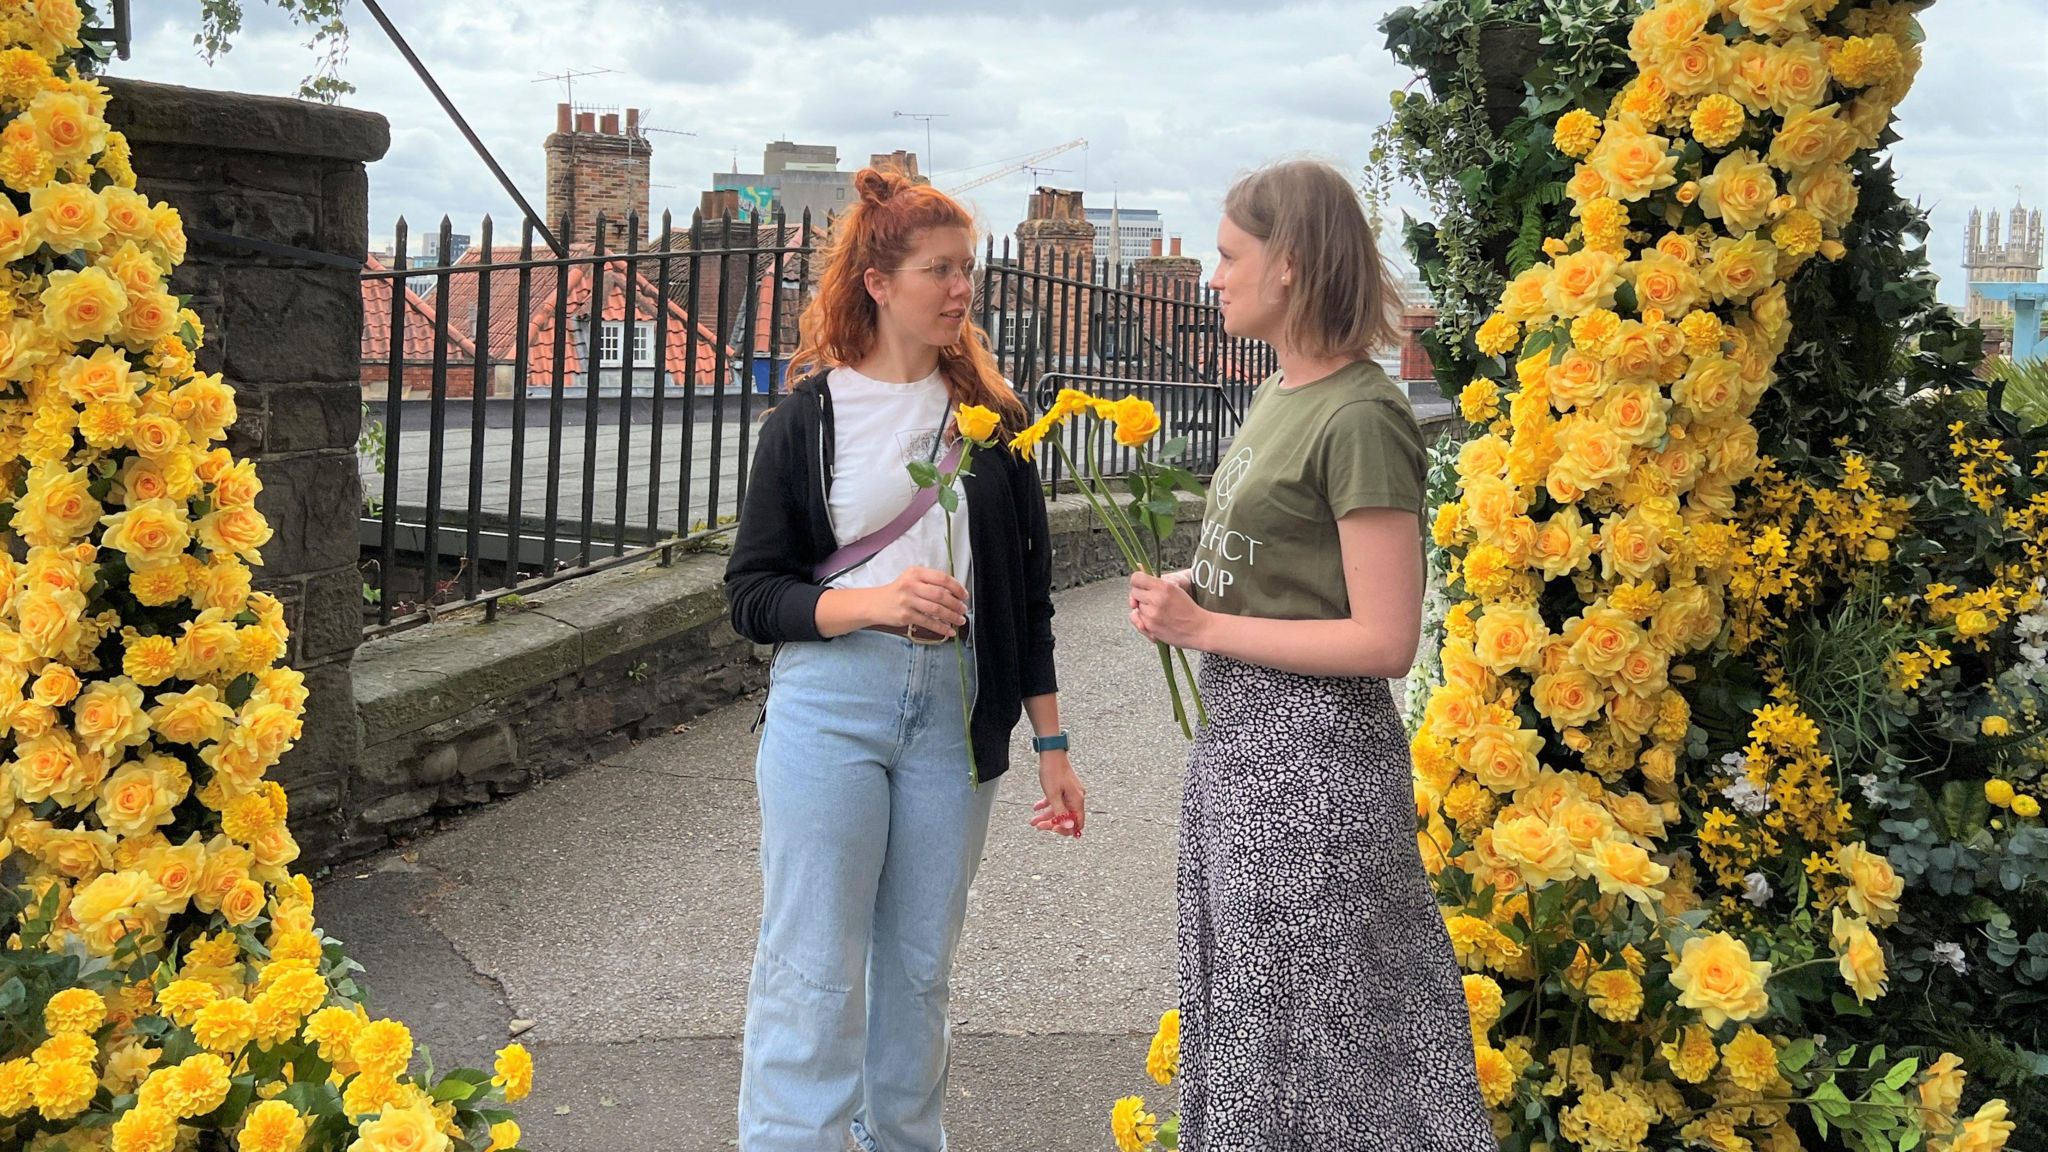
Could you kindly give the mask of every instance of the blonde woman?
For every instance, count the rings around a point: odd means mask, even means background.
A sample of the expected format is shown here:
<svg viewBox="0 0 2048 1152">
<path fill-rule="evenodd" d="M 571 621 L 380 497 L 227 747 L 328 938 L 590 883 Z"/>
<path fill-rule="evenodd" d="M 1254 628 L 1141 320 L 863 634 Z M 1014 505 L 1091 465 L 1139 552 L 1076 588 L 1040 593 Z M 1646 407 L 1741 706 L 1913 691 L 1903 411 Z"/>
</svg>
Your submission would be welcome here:
<svg viewBox="0 0 2048 1152">
<path fill-rule="evenodd" d="M 1131 621 L 1146 637 L 1206 652 L 1199 680 L 1210 718 L 1191 754 L 1183 803 L 1178 881 L 1183 1147 L 1191 1152 L 1492 1152 L 1497 1147 L 1478 1089 L 1467 1009 L 1447 933 L 1418 853 L 1408 745 L 1387 681 L 1407 674 L 1420 640 L 1424 442 L 1405 397 L 1368 356 L 1393 337 L 1390 309 L 1396 298 L 1354 190 L 1332 167 L 1293 161 L 1254 172 L 1229 191 L 1218 235 L 1220 262 L 1214 277 L 1227 333 L 1272 344 L 1281 369 L 1261 386 L 1212 484 L 1193 567 L 1161 578 L 1132 577 Z"/>
</svg>

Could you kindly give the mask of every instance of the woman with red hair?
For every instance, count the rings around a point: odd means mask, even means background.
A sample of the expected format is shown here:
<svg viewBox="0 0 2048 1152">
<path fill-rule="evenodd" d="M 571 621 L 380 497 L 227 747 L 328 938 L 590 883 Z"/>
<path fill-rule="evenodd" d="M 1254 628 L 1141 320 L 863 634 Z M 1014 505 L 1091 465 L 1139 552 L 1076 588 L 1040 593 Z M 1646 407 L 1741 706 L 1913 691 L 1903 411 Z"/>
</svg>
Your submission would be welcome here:
<svg viewBox="0 0 2048 1152">
<path fill-rule="evenodd" d="M 1019 713 L 1030 715 L 1043 795 L 1033 826 L 1078 838 L 1084 825 L 1083 795 L 1060 726 L 1053 657 L 1050 548 L 1042 487 L 1030 464 L 999 448 L 978 450 L 960 438 L 953 417 L 967 404 L 994 410 L 1013 434 L 1027 419 L 972 319 L 975 226 L 968 211 L 941 192 L 891 171 L 863 170 L 854 177 L 860 200 L 831 226 L 819 288 L 803 313 L 794 384 L 763 425 L 726 579 L 734 628 L 752 641 L 777 644 L 757 766 L 765 908 L 748 997 L 739 1118 L 742 1152 L 841 1152 L 847 1131 L 867 1150 L 936 1152 L 943 1147 L 950 966 Z M 948 556 L 946 512 L 910 479 L 909 463 L 960 461 L 961 532 Z M 963 718 L 962 659 L 974 703 Z"/>
</svg>

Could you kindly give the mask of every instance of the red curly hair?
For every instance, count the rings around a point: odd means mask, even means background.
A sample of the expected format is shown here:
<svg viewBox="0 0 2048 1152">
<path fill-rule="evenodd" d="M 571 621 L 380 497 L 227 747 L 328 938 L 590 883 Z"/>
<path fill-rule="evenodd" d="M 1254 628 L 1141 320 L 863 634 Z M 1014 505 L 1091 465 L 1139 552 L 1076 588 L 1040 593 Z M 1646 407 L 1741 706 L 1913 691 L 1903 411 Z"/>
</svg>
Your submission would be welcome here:
<svg viewBox="0 0 2048 1152">
<path fill-rule="evenodd" d="M 930 185 L 915 183 L 898 170 L 862 168 L 853 179 L 860 200 L 835 220 L 820 252 L 825 269 L 799 320 L 799 345 L 791 360 L 791 376 L 855 364 L 872 352 L 877 339 L 878 307 L 864 286 L 867 269 L 897 269 L 926 232 L 937 227 L 976 230 L 972 215 L 956 200 Z M 981 405 L 1000 413 L 1014 432 L 1027 420 L 1023 405 L 1002 376 L 984 331 L 969 315 L 958 342 L 939 348 L 939 366 L 953 403 Z"/>
</svg>

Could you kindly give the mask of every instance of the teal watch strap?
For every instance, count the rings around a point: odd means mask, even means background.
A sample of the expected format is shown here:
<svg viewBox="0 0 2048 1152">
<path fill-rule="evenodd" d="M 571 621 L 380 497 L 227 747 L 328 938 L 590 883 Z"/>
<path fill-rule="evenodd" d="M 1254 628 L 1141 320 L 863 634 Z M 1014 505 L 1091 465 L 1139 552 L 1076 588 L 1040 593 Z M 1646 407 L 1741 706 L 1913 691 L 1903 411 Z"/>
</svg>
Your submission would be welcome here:
<svg viewBox="0 0 2048 1152">
<path fill-rule="evenodd" d="M 1059 750 L 1067 750 L 1069 746 L 1069 736 L 1064 730 L 1054 735 L 1045 737 L 1035 736 L 1031 740 L 1033 751 L 1037 753 Z"/>
</svg>

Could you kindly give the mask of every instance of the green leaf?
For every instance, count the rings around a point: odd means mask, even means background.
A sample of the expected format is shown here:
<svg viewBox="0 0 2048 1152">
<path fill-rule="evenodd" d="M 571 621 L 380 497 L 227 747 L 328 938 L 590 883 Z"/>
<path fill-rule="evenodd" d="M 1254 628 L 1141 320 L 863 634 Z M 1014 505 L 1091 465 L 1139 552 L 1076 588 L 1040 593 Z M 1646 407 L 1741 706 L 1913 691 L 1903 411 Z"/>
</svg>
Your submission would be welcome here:
<svg viewBox="0 0 2048 1152">
<path fill-rule="evenodd" d="M 1162 462 L 1177 460 L 1184 456 L 1190 444 L 1185 436 L 1176 436 L 1169 440 L 1159 451 L 1156 458 Z"/>
<path fill-rule="evenodd" d="M 941 486 L 937 494 L 937 502 L 949 515 L 958 511 L 959 503 L 959 495 L 956 489 L 949 486 Z"/>
<path fill-rule="evenodd" d="M 1916 1058 L 1906 1058 L 1896 1063 L 1881 1080 L 1883 1086 L 1895 1091 L 1905 1085 L 1918 1069 L 1920 1061 Z"/>
<path fill-rule="evenodd" d="M 1779 1061 L 1781 1068 L 1788 1072 L 1798 1072 L 1809 1066 L 1817 1053 L 1817 1046 L 1811 1038 L 1802 1038 L 1789 1044 L 1780 1054 Z"/>
<path fill-rule="evenodd" d="M 938 484 L 939 471 L 935 463 L 928 461 L 913 461 L 907 467 L 913 482 L 920 488 L 932 487 Z"/>
<path fill-rule="evenodd" d="M 477 1094 L 478 1086 L 451 1076 L 435 1086 L 431 1096 L 435 1102 L 463 1102 Z"/>
</svg>

